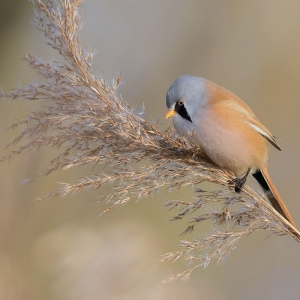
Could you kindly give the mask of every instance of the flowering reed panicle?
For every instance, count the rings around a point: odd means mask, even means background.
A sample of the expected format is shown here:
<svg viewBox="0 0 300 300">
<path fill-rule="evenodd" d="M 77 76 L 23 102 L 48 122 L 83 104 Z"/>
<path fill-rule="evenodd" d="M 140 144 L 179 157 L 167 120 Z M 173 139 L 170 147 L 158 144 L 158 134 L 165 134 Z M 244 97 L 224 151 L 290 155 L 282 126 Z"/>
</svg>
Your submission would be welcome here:
<svg viewBox="0 0 300 300">
<path fill-rule="evenodd" d="M 197 188 L 201 182 L 210 182 L 218 185 L 218 190 L 210 191 L 196 190 L 194 199 L 165 201 L 165 206 L 176 211 L 172 220 L 187 220 L 189 225 L 182 234 L 187 234 L 196 228 L 199 223 L 209 220 L 214 224 L 210 235 L 194 240 L 181 240 L 178 250 L 165 254 L 159 262 L 174 261 L 180 258 L 190 263 L 190 267 L 182 273 L 173 276 L 164 282 L 180 278 L 186 281 L 194 269 L 200 266 L 206 267 L 211 261 L 219 262 L 235 248 L 241 238 L 260 230 L 265 230 L 278 235 L 290 235 L 299 241 L 300 233 L 268 204 L 264 195 L 260 194 L 245 186 L 241 194 L 234 193 L 234 186 L 228 182 L 233 179 L 233 175 L 217 167 L 207 159 L 200 148 L 177 134 L 173 130 L 161 131 L 158 124 L 146 122 L 143 118 L 143 113 L 135 112 L 126 101 L 117 94 L 120 77 L 110 84 L 91 73 L 93 52 L 82 49 L 80 45 L 79 32 L 82 26 L 79 9 L 82 0 L 61 0 L 59 4 L 54 1 L 43 2 L 39 0 L 31 0 L 36 12 L 35 16 L 38 29 L 42 31 L 49 45 L 59 53 L 61 60 L 44 61 L 32 55 L 25 55 L 25 61 L 40 74 L 40 80 L 22 88 L 15 90 L 4 96 L 13 99 L 20 98 L 37 101 L 46 101 L 47 105 L 41 109 L 31 112 L 24 120 L 12 125 L 11 129 L 22 127 L 22 133 L 13 140 L 10 145 L 18 144 L 18 149 L 1 159 L 6 161 L 21 154 L 46 148 L 51 149 L 58 149 L 57 156 L 36 176 L 45 176 L 56 170 L 66 170 L 85 165 L 109 165 L 112 171 L 108 173 L 103 172 L 95 175 L 89 174 L 84 178 L 74 183 L 66 183 L 54 193 L 40 199 L 57 196 L 62 197 L 83 191 L 93 192 L 107 185 L 111 187 L 108 192 L 103 192 L 97 200 L 106 202 L 107 206 L 102 215 L 132 200 L 138 200 L 163 189 L 172 190 L 184 187 Z M 205 208 L 211 205 L 220 209 L 209 213 Z"/>
</svg>

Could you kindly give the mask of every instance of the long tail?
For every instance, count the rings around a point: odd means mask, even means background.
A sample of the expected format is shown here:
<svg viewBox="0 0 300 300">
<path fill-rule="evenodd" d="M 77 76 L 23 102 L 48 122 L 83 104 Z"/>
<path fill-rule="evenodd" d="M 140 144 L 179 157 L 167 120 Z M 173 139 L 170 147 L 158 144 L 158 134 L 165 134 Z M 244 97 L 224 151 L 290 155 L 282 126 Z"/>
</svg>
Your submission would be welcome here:
<svg viewBox="0 0 300 300">
<path fill-rule="evenodd" d="M 256 171 L 253 175 L 254 177 L 258 182 L 259 183 L 266 194 L 272 206 L 286 219 L 296 228 L 297 228 L 295 223 L 285 204 L 275 186 L 271 180 L 271 179 L 268 173 L 266 165 L 264 165 L 260 170 Z"/>
</svg>

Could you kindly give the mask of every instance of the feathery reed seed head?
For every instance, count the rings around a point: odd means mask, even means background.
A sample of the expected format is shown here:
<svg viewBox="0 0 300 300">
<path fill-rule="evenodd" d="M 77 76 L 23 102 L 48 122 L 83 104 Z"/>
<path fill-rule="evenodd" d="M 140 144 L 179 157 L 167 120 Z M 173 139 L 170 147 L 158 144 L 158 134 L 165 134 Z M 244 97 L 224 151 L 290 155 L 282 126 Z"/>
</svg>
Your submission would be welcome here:
<svg viewBox="0 0 300 300">
<path fill-rule="evenodd" d="M 233 193 L 233 186 L 227 183 L 233 178 L 231 174 L 218 168 L 207 159 L 199 147 L 179 136 L 173 130 L 161 131 L 158 123 L 148 123 L 143 118 L 143 112 L 137 114 L 125 100 L 118 96 L 117 89 L 121 78 L 116 78 L 112 85 L 94 75 L 91 70 L 94 51 L 84 51 L 80 46 L 79 33 L 82 26 L 79 10 L 80 0 L 61 0 L 59 5 L 54 1 L 43 2 L 39 0 L 31 0 L 35 8 L 36 25 L 46 37 L 49 45 L 61 55 L 61 61 L 45 61 L 29 54 L 23 57 L 35 71 L 44 79 L 4 95 L 12 100 L 20 98 L 37 101 L 47 101 L 47 107 L 30 113 L 24 120 L 12 125 L 11 130 L 21 126 L 23 131 L 9 146 L 18 144 L 19 148 L 1 160 L 7 160 L 24 153 L 45 148 L 58 149 L 59 153 L 37 176 L 45 176 L 56 170 L 66 170 L 85 165 L 110 165 L 113 172 L 89 175 L 75 183 L 65 183 L 58 191 L 40 199 L 56 196 L 61 197 L 87 190 L 93 192 L 108 184 L 114 184 L 109 193 L 99 196 L 98 201 L 107 202 L 107 207 L 101 214 L 107 213 L 112 209 L 125 204 L 132 199 L 140 199 L 148 196 L 161 189 L 179 189 L 186 186 L 197 187 L 205 181 L 220 185 L 218 190 L 211 192 L 198 189 L 194 200 L 167 200 L 164 207 L 176 211 L 172 220 L 187 220 L 189 225 L 182 234 L 194 233 L 199 223 L 209 220 L 213 222 L 213 232 L 206 237 L 190 241 L 182 240 L 178 250 L 164 255 L 159 262 L 172 261 L 182 258 L 193 266 L 181 273 L 173 276 L 164 282 L 180 278 L 187 280 L 194 269 L 200 266 L 206 267 L 211 261 L 219 262 L 235 248 L 241 238 L 259 230 L 266 230 L 279 235 L 290 235 L 299 241 L 299 237 L 292 229 L 290 224 L 283 218 L 265 201 L 265 197 L 246 186 L 240 195 Z M 208 213 L 206 208 L 216 203 L 220 209 Z"/>
</svg>

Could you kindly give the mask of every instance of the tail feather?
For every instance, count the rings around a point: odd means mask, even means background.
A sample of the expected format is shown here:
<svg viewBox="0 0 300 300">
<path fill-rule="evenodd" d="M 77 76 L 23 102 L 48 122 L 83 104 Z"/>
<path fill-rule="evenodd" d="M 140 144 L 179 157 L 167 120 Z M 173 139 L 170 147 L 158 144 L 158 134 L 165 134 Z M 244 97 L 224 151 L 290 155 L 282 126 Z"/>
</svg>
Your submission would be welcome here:
<svg viewBox="0 0 300 300">
<path fill-rule="evenodd" d="M 268 173 L 266 165 L 264 167 L 259 170 L 256 171 L 253 175 L 254 177 L 258 182 L 261 186 L 269 200 L 271 204 L 274 208 L 276 210 L 295 227 L 296 227 L 296 225 L 284 202 L 272 181 Z"/>
</svg>

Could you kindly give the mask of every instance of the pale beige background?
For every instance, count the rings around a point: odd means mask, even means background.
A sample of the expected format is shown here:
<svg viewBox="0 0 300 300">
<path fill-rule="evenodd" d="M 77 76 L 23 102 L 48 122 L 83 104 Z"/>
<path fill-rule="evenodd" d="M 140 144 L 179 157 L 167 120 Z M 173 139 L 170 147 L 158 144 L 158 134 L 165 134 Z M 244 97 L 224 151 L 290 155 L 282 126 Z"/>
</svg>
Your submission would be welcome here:
<svg viewBox="0 0 300 300">
<path fill-rule="evenodd" d="M 289 237 L 269 237 L 264 233 L 251 236 L 241 242 L 237 250 L 220 266 L 211 265 L 206 269 L 197 270 L 188 283 L 175 282 L 164 288 L 156 286 L 162 279 L 185 268 L 185 264 L 180 261 L 174 264 L 155 265 L 161 254 L 173 250 L 186 223 L 169 222 L 171 214 L 161 208 L 164 197 L 174 197 L 164 192 L 137 204 L 133 203 L 100 219 L 96 217 L 106 206 L 93 203 L 94 195 L 86 193 L 63 199 L 53 199 L 37 202 L 32 199 L 54 190 L 58 182 L 74 181 L 82 175 L 100 171 L 87 168 L 56 173 L 27 185 L 21 185 L 19 181 L 34 175 L 48 160 L 49 150 L 16 158 L 12 162 L 0 164 L 0 299 L 226 299 L 300 299 L 300 245 Z M 190 74 L 205 77 L 233 91 L 248 103 L 259 118 L 281 140 L 282 152 L 270 149 L 269 169 L 273 179 L 291 211 L 296 223 L 300 225 L 300 186 L 299 182 L 300 162 L 300 32 L 300 1 L 259 0 L 255 1 L 219 0 L 106 0 L 87 0 L 82 6 L 82 14 L 85 25 L 81 34 L 83 46 L 99 49 L 94 61 L 94 72 L 110 81 L 122 71 L 122 86 L 119 93 L 133 106 L 140 106 L 145 103 L 148 121 L 160 119 L 162 129 L 171 123 L 164 120 L 166 90 L 176 77 L 182 74 Z M 23 53 L 35 54 L 46 59 L 56 54 L 45 46 L 45 40 L 33 25 L 32 7 L 27 1 L 6 1 L 0 3 L 0 85 L 5 92 L 34 80 L 36 76 L 22 60 Z M 7 153 L 4 146 L 17 134 L 5 131 L 8 126 L 42 104 L 1 99 L 1 155 Z M 204 226 L 189 237 L 204 236 L 212 228 Z M 178 197 L 192 197 L 192 191 L 186 191 Z"/>
</svg>

